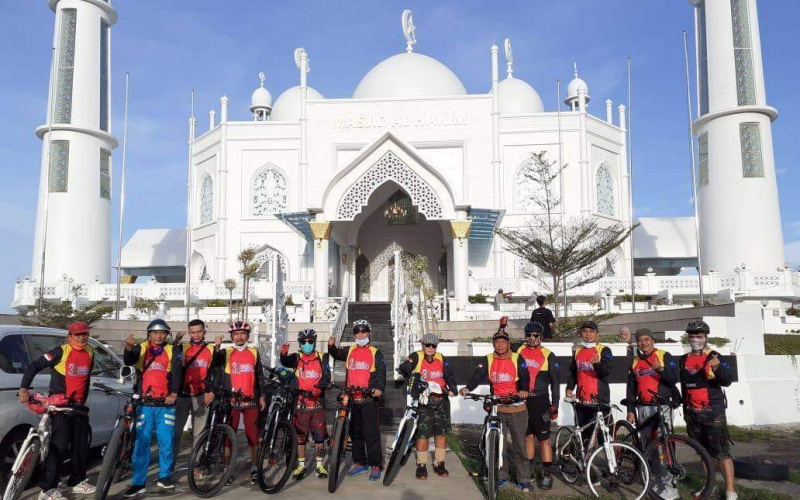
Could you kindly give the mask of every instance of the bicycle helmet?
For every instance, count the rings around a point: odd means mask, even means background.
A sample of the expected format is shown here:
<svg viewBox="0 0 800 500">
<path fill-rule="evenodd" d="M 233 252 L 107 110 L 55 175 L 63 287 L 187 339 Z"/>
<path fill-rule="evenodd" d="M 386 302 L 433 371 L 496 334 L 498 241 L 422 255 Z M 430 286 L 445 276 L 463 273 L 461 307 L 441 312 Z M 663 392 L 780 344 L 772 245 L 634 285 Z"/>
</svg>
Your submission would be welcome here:
<svg viewBox="0 0 800 500">
<path fill-rule="evenodd" d="M 421 340 L 421 343 L 424 347 L 424 345 L 431 344 L 435 346 L 438 346 L 439 340 L 437 336 L 432 333 L 428 333 L 423 336 Z"/>
<path fill-rule="evenodd" d="M 240 331 L 246 332 L 249 336 L 251 330 L 251 326 L 245 321 L 241 320 L 236 320 L 230 324 L 229 329 L 229 333 L 232 334 L 235 332 Z"/>
<path fill-rule="evenodd" d="M 313 340 L 315 341 L 317 338 L 317 333 L 314 329 L 310 328 L 306 328 L 299 331 L 297 338 L 298 341 Z"/>
<path fill-rule="evenodd" d="M 710 334 L 710 329 L 709 325 L 705 322 L 701 320 L 694 320 L 689 322 L 687 326 L 685 331 L 688 333 L 702 333 L 706 335 Z"/>
<path fill-rule="evenodd" d="M 353 322 L 353 333 L 362 332 L 371 332 L 371 325 L 367 320 L 361 319 L 362 320 L 357 320 Z"/>
<path fill-rule="evenodd" d="M 170 333 L 171 329 L 164 319 L 160 319 L 162 318 L 158 318 L 151 321 L 148 325 L 146 329 L 147 332 L 156 331 L 160 331 Z"/>
<path fill-rule="evenodd" d="M 542 324 L 539 322 L 533 321 L 535 322 L 530 322 L 525 325 L 524 329 L 524 333 L 532 333 L 534 332 L 539 333 L 543 333 L 544 329 Z"/>
</svg>

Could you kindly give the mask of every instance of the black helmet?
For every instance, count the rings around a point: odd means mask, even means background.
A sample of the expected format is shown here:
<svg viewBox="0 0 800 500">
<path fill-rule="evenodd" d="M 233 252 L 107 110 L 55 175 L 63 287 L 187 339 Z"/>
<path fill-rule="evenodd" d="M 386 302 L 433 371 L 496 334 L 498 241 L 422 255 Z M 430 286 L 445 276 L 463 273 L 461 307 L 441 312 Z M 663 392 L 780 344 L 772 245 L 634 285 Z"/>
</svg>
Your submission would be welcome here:
<svg viewBox="0 0 800 500">
<path fill-rule="evenodd" d="M 362 332 L 371 332 L 371 326 L 367 320 L 361 319 L 362 320 L 357 320 L 353 322 L 353 333 Z"/>
<path fill-rule="evenodd" d="M 299 331 L 297 336 L 297 340 L 300 341 L 308 340 L 312 340 L 316 341 L 317 337 L 317 333 L 314 329 L 310 328 L 306 328 Z"/>
<path fill-rule="evenodd" d="M 538 333 L 543 333 L 544 331 L 543 325 L 539 322 L 533 321 L 535 322 L 530 322 L 525 325 L 524 330 L 525 333 L 537 332 Z"/>
<path fill-rule="evenodd" d="M 148 325 L 146 329 L 148 333 L 152 331 L 160 331 L 168 333 L 172 332 L 169 326 L 165 320 L 159 318 L 151 321 Z"/>
<path fill-rule="evenodd" d="M 687 326 L 685 331 L 688 333 L 702 333 L 706 335 L 710 334 L 710 329 L 709 325 L 705 322 L 701 320 L 694 320 L 689 322 Z"/>
</svg>

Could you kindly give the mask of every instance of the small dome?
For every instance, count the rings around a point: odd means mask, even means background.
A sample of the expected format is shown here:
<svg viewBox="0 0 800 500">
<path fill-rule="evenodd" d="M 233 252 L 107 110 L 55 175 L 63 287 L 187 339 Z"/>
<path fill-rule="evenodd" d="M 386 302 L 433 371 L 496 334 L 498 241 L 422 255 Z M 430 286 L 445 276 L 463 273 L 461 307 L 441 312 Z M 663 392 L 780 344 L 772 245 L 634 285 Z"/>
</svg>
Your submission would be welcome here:
<svg viewBox="0 0 800 500">
<path fill-rule="evenodd" d="M 274 104 L 271 116 L 271 121 L 298 121 L 300 117 L 300 108 L 301 90 L 300 86 L 294 86 L 283 92 L 277 99 Z M 311 87 L 307 87 L 307 99 L 324 99 L 324 96 Z"/>
<path fill-rule="evenodd" d="M 273 101 L 271 93 L 267 89 L 263 87 L 259 87 L 253 92 L 251 96 L 251 100 L 250 111 L 252 112 L 258 109 L 265 109 L 270 110 L 273 105 Z"/>
<path fill-rule="evenodd" d="M 586 95 L 586 103 L 590 102 L 589 89 L 588 84 L 578 76 L 577 64 L 574 64 L 574 77 L 572 81 L 568 84 L 566 97 L 565 104 L 570 105 L 572 102 L 576 102 L 577 107 L 578 91 L 581 86 L 585 87 Z"/>
<path fill-rule="evenodd" d="M 381 62 L 362 78 L 353 95 L 354 98 L 399 97 L 412 97 L 464 95 L 468 94 L 459 78 L 447 67 L 436 59 L 425 55 L 412 52 L 406 52 L 391 57 Z"/>
<path fill-rule="evenodd" d="M 544 107 L 541 98 L 533 87 L 526 82 L 520 79 L 511 77 L 501 81 L 498 86 L 500 113 L 512 115 L 519 114 L 539 113 L 544 112 Z"/>
</svg>

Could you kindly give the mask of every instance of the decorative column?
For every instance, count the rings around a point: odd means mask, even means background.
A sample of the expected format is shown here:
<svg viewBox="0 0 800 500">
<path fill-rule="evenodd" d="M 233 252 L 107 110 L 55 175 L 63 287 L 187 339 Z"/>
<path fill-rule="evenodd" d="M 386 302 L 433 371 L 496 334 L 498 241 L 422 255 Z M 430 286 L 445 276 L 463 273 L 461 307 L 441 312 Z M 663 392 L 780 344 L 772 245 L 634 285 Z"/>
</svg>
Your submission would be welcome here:
<svg viewBox="0 0 800 500">
<path fill-rule="evenodd" d="M 354 268 L 353 265 L 355 258 L 355 247 L 351 245 L 344 247 L 340 247 L 340 263 L 340 294 L 343 296 L 348 296 L 352 301 L 355 291 L 353 286 L 354 281 L 352 278 Z"/>
<path fill-rule="evenodd" d="M 451 221 L 451 232 L 453 239 L 453 266 L 454 282 L 452 287 L 459 307 L 463 308 L 468 300 L 468 272 L 469 268 L 468 251 L 468 238 L 471 224 L 471 220 L 466 220 L 466 211 L 458 211 L 456 216 L 460 219 Z"/>
<path fill-rule="evenodd" d="M 612 110 L 613 103 L 611 99 L 607 99 L 605 102 L 606 110 L 606 119 L 607 123 L 612 124 L 613 124 L 613 108 Z"/>
<path fill-rule="evenodd" d="M 214 129 L 215 125 L 215 121 L 216 113 L 213 109 L 209 111 L 209 131 Z"/>
<path fill-rule="evenodd" d="M 587 88 L 581 84 L 578 88 L 579 120 L 580 148 L 580 161 L 579 159 L 581 178 L 581 211 L 583 215 L 588 215 L 591 210 L 590 201 L 591 176 L 589 170 L 588 149 L 586 119 L 587 113 L 586 109 L 587 99 Z"/>
<path fill-rule="evenodd" d="M 499 121 L 500 113 L 499 109 L 498 72 L 498 47 L 493 44 L 491 48 L 492 80 L 492 156 L 493 188 L 493 194 L 494 206 L 501 209 L 503 205 L 502 188 L 502 180 L 500 156 L 499 125 Z"/>
<path fill-rule="evenodd" d="M 216 200 L 218 227 L 216 246 L 216 255 L 217 263 L 214 276 L 214 281 L 224 281 L 227 277 L 226 273 L 227 253 L 227 246 L 229 239 L 227 235 L 227 176 L 228 172 L 227 165 L 227 138 L 228 116 L 228 98 L 224 95 L 220 100 L 220 151 L 218 165 L 219 170 L 218 172 L 217 193 Z"/>
<path fill-rule="evenodd" d="M 306 209 L 307 191 L 307 172 L 308 168 L 307 149 L 307 76 L 309 69 L 308 56 L 304 48 L 300 48 L 295 51 L 299 63 L 300 75 L 300 107 L 300 153 L 299 164 L 300 174 L 299 178 L 300 194 L 300 209 Z"/>
<path fill-rule="evenodd" d="M 329 241 L 331 230 L 331 222 L 318 220 L 309 222 L 314 241 L 314 289 L 316 297 L 327 297 L 329 294 L 328 280 L 329 270 Z"/>
</svg>

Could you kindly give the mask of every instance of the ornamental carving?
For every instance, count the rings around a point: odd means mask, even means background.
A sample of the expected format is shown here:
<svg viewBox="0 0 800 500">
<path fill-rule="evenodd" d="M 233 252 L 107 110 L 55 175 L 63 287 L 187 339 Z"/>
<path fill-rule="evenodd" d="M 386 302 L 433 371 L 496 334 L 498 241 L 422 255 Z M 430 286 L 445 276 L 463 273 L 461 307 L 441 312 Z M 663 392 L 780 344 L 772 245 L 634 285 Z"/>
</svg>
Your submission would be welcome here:
<svg viewBox="0 0 800 500">
<path fill-rule="evenodd" d="M 200 206 L 200 218 L 199 223 L 204 224 L 213 221 L 214 197 L 214 191 L 213 182 L 210 175 L 206 174 L 201 185 Z"/>
<path fill-rule="evenodd" d="M 457 238 L 462 239 L 468 237 L 472 221 L 468 220 L 461 221 L 450 221 L 451 227 L 451 234 L 453 238 Z"/>
<path fill-rule="evenodd" d="M 372 192 L 387 181 L 394 181 L 408 193 L 414 206 L 418 207 L 418 212 L 422 214 L 429 220 L 442 218 L 443 212 L 441 201 L 431 187 L 391 151 L 382 157 L 352 186 L 348 189 L 339 204 L 336 217 L 342 220 L 353 220 L 367 203 Z"/>
<path fill-rule="evenodd" d="M 268 246 L 264 246 L 262 250 L 258 253 L 254 259 L 254 262 L 259 264 L 259 268 L 256 275 L 256 280 L 275 281 L 276 277 L 272 275 L 272 262 L 276 259 L 280 268 L 283 279 L 286 279 L 287 274 L 286 261 L 278 251 Z"/>
<path fill-rule="evenodd" d="M 598 168 L 596 178 L 597 212 L 605 215 L 614 216 L 615 212 L 614 187 L 614 181 L 608 163 L 604 162 Z"/>
<path fill-rule="evenodd" d="M 268 166 L 257 172 L 253 179 L 252 190 L 252 215 L 259 216 L 274 214 L 284 212 L 288 205 L 288 188 L 286 176 L 277 168 L 272 166 Z"/>
</svg>

